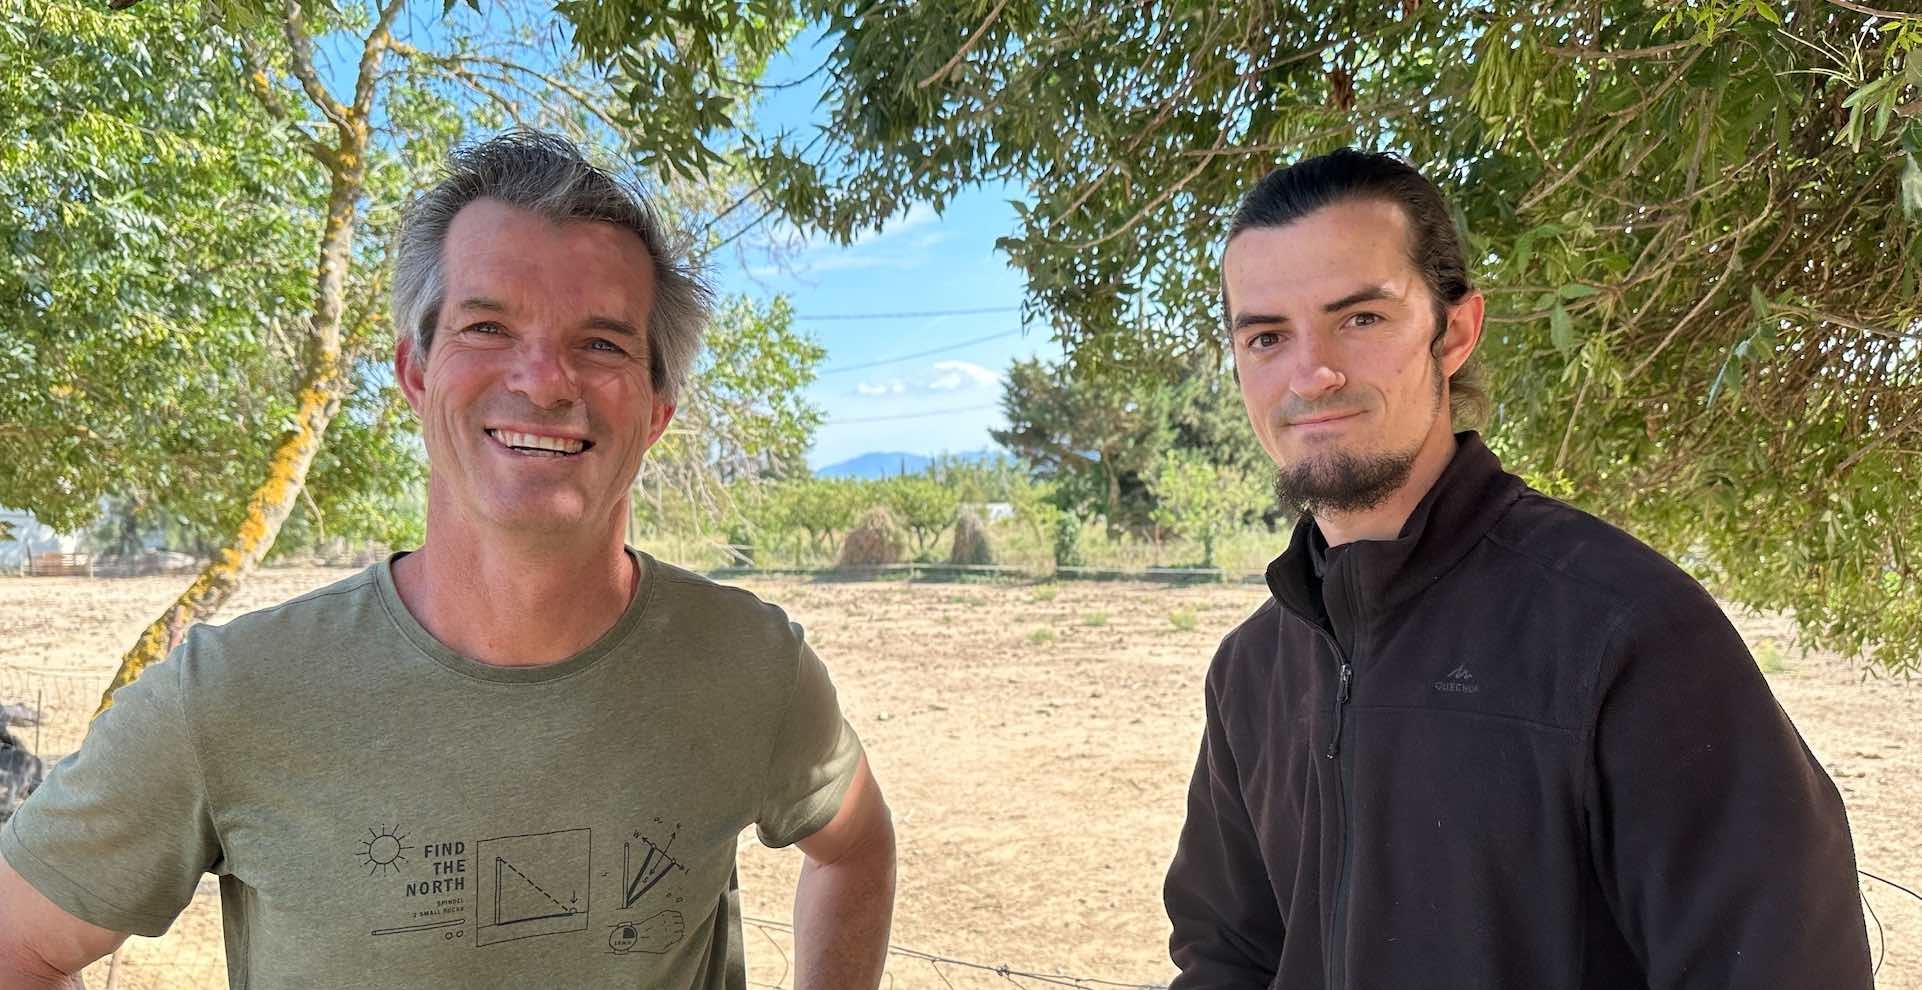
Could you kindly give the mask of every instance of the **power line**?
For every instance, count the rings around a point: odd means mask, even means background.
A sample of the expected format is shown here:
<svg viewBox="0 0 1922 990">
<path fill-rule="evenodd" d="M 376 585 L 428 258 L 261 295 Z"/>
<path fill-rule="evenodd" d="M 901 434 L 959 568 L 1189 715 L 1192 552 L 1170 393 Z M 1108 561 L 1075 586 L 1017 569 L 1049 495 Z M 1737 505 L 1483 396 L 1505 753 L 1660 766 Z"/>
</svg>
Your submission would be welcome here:
<svg viewBox="0 0 1922 990">
<path fill-rule="evenodd" d="M 999 407 L 999 403 L 987 403 L 967 406 L 955 407 L 912 413 L 824 421 L 823 426 L 846 425 L 921 418 L 987 409 Z"/>
<path fill-rule="evenodd" d="M 792 318 L 797 322 L 857 320 L 902 319 L 1006 313 L 1020 311 L 1019 305 L 1002 307 L 882 313 L 856 313 L 846 314 L 796 315 Z"/>
<path fill-rule="evenodd" d="M 1025 330 L 1015 329 L 905 355 L 856 364 L 832 367 L 818 372 L 816 376 L 870 369 L 876 367 L 904 362 L 974 346 L 982 343 L 1022 334 Z"/>
</svg>

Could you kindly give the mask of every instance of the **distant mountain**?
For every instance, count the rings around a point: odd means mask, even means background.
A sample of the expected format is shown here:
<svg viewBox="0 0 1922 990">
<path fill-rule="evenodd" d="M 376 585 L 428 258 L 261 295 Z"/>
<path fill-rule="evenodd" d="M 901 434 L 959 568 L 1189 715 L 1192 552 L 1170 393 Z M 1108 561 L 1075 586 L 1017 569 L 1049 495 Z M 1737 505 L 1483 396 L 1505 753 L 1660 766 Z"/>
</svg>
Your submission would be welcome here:
<svg viewBox="0 0 1922 990">
<path fill-rule="evenodd" d="M 935 462 L 938 458 L 906 452 L 869 452 L 837 463 L 819 468 L 814 472 L 817 477 L 875 479 L 898 475 L 919 473 Z M 1009 457 L 1003 450 L 986 449 L 941 456 L 970 462 L 990 462 Z"/>
</svg>

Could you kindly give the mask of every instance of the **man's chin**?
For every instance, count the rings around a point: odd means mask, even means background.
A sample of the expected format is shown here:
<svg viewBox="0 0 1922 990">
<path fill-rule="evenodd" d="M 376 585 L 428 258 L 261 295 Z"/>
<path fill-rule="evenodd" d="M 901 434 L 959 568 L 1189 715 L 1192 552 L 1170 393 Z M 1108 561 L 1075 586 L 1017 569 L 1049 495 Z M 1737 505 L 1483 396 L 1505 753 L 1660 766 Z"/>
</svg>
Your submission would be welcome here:
<svg viewBox="0 0 1922 990">
<path fill-rule="evenodd" d="M 1277 470 L 1275 489 L 1277 500 L 1310 515 L 1359 512 L 1379 506 L 1408 480 L 1415 458 L 1414 453 L 1396 454 L 1333 449 L 1302 457 Z"/>
</svg>

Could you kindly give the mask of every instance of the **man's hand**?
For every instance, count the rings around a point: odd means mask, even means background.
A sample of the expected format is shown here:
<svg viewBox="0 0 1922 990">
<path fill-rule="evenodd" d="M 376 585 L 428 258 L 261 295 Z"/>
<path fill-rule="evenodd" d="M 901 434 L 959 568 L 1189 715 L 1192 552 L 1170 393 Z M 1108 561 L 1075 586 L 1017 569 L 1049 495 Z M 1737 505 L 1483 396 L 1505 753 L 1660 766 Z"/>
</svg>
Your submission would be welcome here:
<svg viewBox="0 0 1922 990">
<path fill-rule="evenodd" d="M 73 917 L 36 890 L 8 864 L 0 858 L 0 990 L 85 990 L 77 974 L 93 961 L 113 951 L 127 935 L 110 931 Z"/>
<path fill-rule="evenodd" d="M 839 809 L 829 824 L 797 843 L 806 858 L 796 892 L 794 922 L 797 956 L 797 990 L 870 990 L 879 986 L 886 958 L 895 883 L 895 838 L 889 811 L 864 755 Z"/>
</svg>

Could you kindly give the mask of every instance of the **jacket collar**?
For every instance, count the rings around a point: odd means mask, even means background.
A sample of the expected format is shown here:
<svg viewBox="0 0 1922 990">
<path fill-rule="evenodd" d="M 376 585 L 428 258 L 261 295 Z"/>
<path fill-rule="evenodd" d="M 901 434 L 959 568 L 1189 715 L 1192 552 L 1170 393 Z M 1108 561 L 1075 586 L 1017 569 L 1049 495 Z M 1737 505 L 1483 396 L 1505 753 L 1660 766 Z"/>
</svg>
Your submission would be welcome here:
<svg viewBox="0 0 1922 990">
<path fill-rule="evenodd" d="M 1267 570 L 1267 584 L 1278 603 L 1315 624 L 1332 625 L 1338 632 L 1365 613 L 1404 602 L 1428 588 L 1453 568 L 1527 489 L 1526 484 L 1506 471 L 1474 430 L 1456 433 L 1458 448 L 1448 466 L 1411 513 L 1395 540 L 1355 541 L 1330 557 L 1324 583 L 1313 580 L 1308 543 L 1315 526 L 1313 517 L 1302 516 L 1293 532 L 1289 547 Z"/>
</svg>

